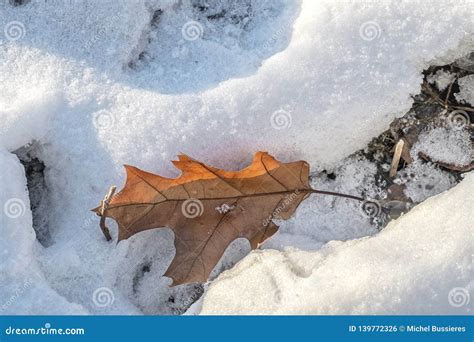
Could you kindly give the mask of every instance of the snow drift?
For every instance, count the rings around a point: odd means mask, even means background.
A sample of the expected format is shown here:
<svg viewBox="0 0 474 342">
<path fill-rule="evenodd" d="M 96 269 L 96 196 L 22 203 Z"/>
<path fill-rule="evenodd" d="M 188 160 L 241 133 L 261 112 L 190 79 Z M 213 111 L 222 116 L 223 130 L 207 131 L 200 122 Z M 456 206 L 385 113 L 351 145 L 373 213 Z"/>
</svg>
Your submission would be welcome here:
<svg viewBox="0 0 474 342">
<path fill-rule="evenodd" d="M 224 272 L 211 285 L 204 298 L 201 313 L 206 314 L 470 314 L 472 306 L 458 307 L 454 297 L 457 288 L 473 291 L 472 269 L 473 237 L 472 232 L 474 173 L 470 172 L 460 184 L 447 192 L 427 200 L 399 219 L 390 223 L 384 230 L 375 236 L 346 242 L 331 242 L 315 253 L 291 249 L 283 251 L 270 250 L 254 251 L 232 269 Z M 464 299 L 466 305 L 469 300 L 468 292 Z"/>
</svg>

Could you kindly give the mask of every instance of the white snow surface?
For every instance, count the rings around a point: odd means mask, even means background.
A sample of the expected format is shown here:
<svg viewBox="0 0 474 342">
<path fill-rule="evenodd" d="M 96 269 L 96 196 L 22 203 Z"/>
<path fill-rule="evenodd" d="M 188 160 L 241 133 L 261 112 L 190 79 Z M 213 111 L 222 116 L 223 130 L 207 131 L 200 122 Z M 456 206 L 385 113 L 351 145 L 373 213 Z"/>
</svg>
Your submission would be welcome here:
<svg viewBox="0 0 474 342">
<path fill-rule="evenodd" d="M 88 313 L 81 305 L 69 302 L 62 296 L 52 289 L 47 280 L 41 271 L 35 256 L 38 246 L 35 239 L 35 234 L 32 228 L 32 217 L 28 207 L 29 203 L 24 174 L 24 169 L 15 156 L 3 150 L 0 150 L 0 159 L 2 170 L 7 177 L 1 177 L 0 184 L 1 189 L 0 196 L 3 211 L 0 217 L 2 238 L 0 240 L 1 261 L 0 266 L 1 282 L 1 294 L 0 313 L 5 314 L 18 314 L 22 313 L 35 314 L 60 314 L 66 312 L 70 314 L 83 314 Z M 9 197 L 13 193 L 17 197 Z"/>
<path fill-rule="evenodd" d="M 418 140 L 411 153 L 412 156 L 416 156 L 418 152 L 423 152 L 431 157 L 434 161 L 440 161 L 457 165 L 462 166 L 470 164 L 474 158 L 474 152 L 470 137 L 469 131 L 466 129 L 449 128 L 435 128 L 420 134 Z"/>
<path fill-rule="evenodd" d="M 455 95 L 458 101 L 469 104 L 474 105 L 474 77 L 473 75 L 469 75 L 459 79 L 458 82 L 460 88 L 460 92 L 459 93 Z"/>
<path fill-rule="evenodd" d="M 118 244 L 105 242 L 98 228 L 98 218 L 89 211 L 103 198 L 110 185 L 124 183 L 123 163 L 168 176 L 178 175 L 169 161 L 180 151 L 218 167 L 237 169 L 248 163 L 255 150 L 267 150 L 282 161 L 305 159 L 314 171 L 335 168 L 341 173 L 334 182 L 319 176 L 312 185 L 355 194 L 363 191 L 374 196 L 374 166 L 365 160 L 343 159 L 386 129 L 393 118 L 406 112 L 412 104 L 411 95 L 419 92 L 423 68 L 462 57 L 473 49 L 472 6 L 467 2 L 452 1 L 422 2 L 273 1 L 269 0 L 221 1 L 204 11 L 197 9 L 201 1 L 146 0 L 128 1 L 31 1 L 19 7 L 0 1 L 0 165 L 3 173 L 0 183 L 1 250 L 0 313 L 31 314 L 171 314 L 190 304 L 196 290 L 192 285 L 169 288 L 170 279 L 162 276 L 174 256 L 173 237 L 168 229 L 146 231 Z M 377 232 L 352 202 L 314 196 L 303 204 L 293 219 L 281 223 L 280 232 L 265 245 L 269 248 L 297 247 L 315 251 L 329 241 L 359 238 Z M 24 171 L 13 151 L 32 142 L 34 154 L 46 164 L 45 178 L 49 198 L 48 225 L 51 239 L 45 247 L 35 240 Z M 213 278 L 249 252 L 246 241 L 235 241 L 212 274 Z M 260 252 L 253 255 L 265 255 L 279 252 Z"/>
<path fill-rule="evenodd" d="M 471 257 L 474 250 L 474 238 L 472 229 L 474 176 L 472 171 L 462 182 L 449 191 L 427 200 L 399 219 L 390 223 L 385 229 L 375 236 L 344 242 L 335 241 L 327 244 L 318 251 L 310 252 L 289 248 L 283 251 L 269 250 L 258 250 L 251 253 L 230 270 L 222 273 L 210 286 L 202 302 L 201 314 L 468 314 L 472 312 L 472 305 L 457 307 L 451 292 L 454 288 L 463 288 L 472 293 L 474 286 L 472 261 Z"/>
</svg>

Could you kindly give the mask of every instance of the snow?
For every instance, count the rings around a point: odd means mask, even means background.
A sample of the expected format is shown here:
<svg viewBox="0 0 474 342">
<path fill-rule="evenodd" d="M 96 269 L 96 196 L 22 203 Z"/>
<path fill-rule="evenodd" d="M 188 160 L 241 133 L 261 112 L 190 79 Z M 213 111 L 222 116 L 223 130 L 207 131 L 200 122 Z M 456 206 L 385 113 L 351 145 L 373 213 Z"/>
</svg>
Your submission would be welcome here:
<svg viewBox="0 0 474 342">
<path fill-rule="evenodd" d="M 468 103 L 472 105 L 474 105 L 474 77 L 473 75 L 469 75 L 459 79 L 458 82 L 460 88 L 460 92 L 459 93 L 455 95 L 458 101 L 462 103 Z"/>
<path fill-rule="evenodd" d="M 473 240 L 472 229 L 474 173 L 470 173 L 459 185 L 449 191 L 428 200 L 397 220 L 392 222 L 381 232 L 375 236 L 346 242 L 331 242 L 318 251 L 310 252 L 289 248 L 284 251 L 268 250 L 254 251 L 232 269 L 221 274 L 217 280 L 211 284 L 202 302 L 201 314 L 470 314 L 473 306 L 458 307 L 453 298 L 453 289 L 460 288 L 473 292 L 474 282 L 471 277 L 472 267 Z"/>
<path fill-rule="evenodd" d="M 470 137 L 469 131 L 465 129 L 448 128 L 437 128 L 424 132 L 419 135 L 419 139 L 413 149 L 411 155 L 416 156 L 419 152 L 423 152 L 428 155 L 434 160 L 461 166 L 468 165 L 474 158 L 474 152 Z"/>
<path fill-rule="evenodd" d="M 16 157 L 0 149 L 0 163 L 2 170 L 8 177 L 2 177 L 0 181 L 0 202 L 2 206 L 2 215 L 0 215 L 2 232 L 2 238 L 0 242 L 1 259 L 0 266 L 1 280 L 0 278 L 1 293 L 0 314 L 39 314 L 43 313 L 54 314 L 61 314 L 66 309 L 69 314 L 84 314 L 88 312 L 80 305 L 68 302 L 65 298 L 52 289 L 42 273 L 36 260 L 38 251 L 35 245 L 35 234 L 31 227 L 32 223 L 32 217 L 29 208 L 29 201 L 25 182 L 24 169 Z"/>
<path fill-rule="evenodd" d="M 451 73 L 448 71 L 442 70 L 438 70 L 435 74 L 428 77 L 428 81 L 431 83 L 435 84 L 439 91 L 444 91 L 454 80 L 456 76 L 455 74 Z"/>
<path fill-rule="evenodd" d="M 452 175 L 447 172 L 440 169 L 434 165 L 424 163 L 419 160 L 416 160 L 402 171 L 397 174 L 396 183 L 405 185 L 406 187 L 405 194 L 416 203 L 421 202 L 430 197 L 438 194 L 452 187 L 456 184 L 456 181 Z"/>
<path fill-rule="evenodd" d="M 301 204 L 293 217 L 286 221 L 276 221 L 280 228 L 276 235 L 264 244 L 264 248 L 274 248 L 281 249 L 287 246 L 295 246 L 307 250 L 318 249 L 325 243 L 331 240 L 345 240 L 373 234 L 378 230 L 368 221 L 366 216 L 360 208 L 360 202 L 321 195 L 313 195 Z M 333 191 L 352 194 L 366 193 L 370 198 L 383 197 L 384 194 L 377 193 L 375 182 L 376 166 L 365 159 L 352 157 L 343 161 L 341 166 L 333 171 L 337 176 L 335 180 L 329 179 L 323 175 L 318 175 L 312 179 L 311 186 L 316 189 Z"/>
<path fill-rule="evenodd" d="M 2 274 L 0 296 L 8 313 L 121 314 L 181 314 L 202 291 L 202 287 L 190 284 L 169 289 L 170 279 L 162 276 L 174 254 L 171 231 L 162 229 L 144 232 L 118 244 L 106 243 L 99 230 L 98 219 L 88 210 L 96 206 L 112 184 L 123 185 L 124 175 L 122 164 L 129 164 L 167 176 L 177 175 L 169 161 L 180 151 L 215 166 L 236 169 L 246 165 L 256 150 L 267 150 L 282 161 L 304 159 L 310 163 L 315 187 L 376 197 L 375 168 L 368 160 L 345 158 L 386 129 L 394 117 L 404 114 L 412 105 L 411 95 L 420 92 L 421 72 L 431 64 L 462 57 L 472 50 L 473 29 L 468 2 L 356 3 L 325 1 L 221 1 L 209 6 L 206 1 L 160 1 L 156 0 L 75 2 L 70 1 L 30 1 L 20 6 L 0 4 L 0 143 L 1 186 L 0 203 L 2 207 L 19 198 L 23 214 L 17 218 L 1 215 Z M 281 249 L 290 246 L 316 251 L 331 240 L 349 240 L 377 233 L 377 229 L 363 216 L 356 202 L 312 195 L 289 221 L 281 222 L 280 232 L 264 246 Z M 50 203 L 47 215 L 50 240 L 45 247 L 35 240 L 24 171 L 13 152 L 26 145 L 46 165 L 45 180 Z M 249 243 L 239 240 L 232 244 L 212 274 L 213 278 L 247 254 Z M 336 180 L 324 177 L 323 170 L 336 170 Z M 115 224 L 108 223 L 116 240 Z M 14 261 L 29 267 L 13 267 Z M 7 299 L 21 291 L 10 304 Z"/>
</svg>

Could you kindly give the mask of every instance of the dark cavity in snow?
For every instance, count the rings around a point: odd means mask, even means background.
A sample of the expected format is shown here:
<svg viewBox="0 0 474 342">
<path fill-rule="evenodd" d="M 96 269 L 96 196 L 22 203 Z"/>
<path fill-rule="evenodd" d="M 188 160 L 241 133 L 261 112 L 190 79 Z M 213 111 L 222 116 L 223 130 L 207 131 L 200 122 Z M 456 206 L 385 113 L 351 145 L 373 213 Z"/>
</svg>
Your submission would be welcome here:
<svg viewBox="0 0 474 342">
<path fill-rule="evenodd" d="M 20 148 L 13 152 L 19 159 L 25 169 L 25 175 L 27 179 L 27 185 L 30 201 L 30 207 L 32 211 L 33 223 L 33 227 L 35 231 L 37 240 L 45 247 L 52 245 L 52 241 L 49 229 L 49 219 L 46 213 L 48 213 L 49 201 L 49 191 L 45 181 L 45 171 L 46 167 L 43 161 L 38 156 L 37 152 L 40 147 L 38 142 L 33 142 Z"/>
<path fill-rule="evenodd" d="M 9 0 L 10 5 L 15 6 L 19 6 L 24 5 L 30 2 L 30 0 Z"/>
</svg>

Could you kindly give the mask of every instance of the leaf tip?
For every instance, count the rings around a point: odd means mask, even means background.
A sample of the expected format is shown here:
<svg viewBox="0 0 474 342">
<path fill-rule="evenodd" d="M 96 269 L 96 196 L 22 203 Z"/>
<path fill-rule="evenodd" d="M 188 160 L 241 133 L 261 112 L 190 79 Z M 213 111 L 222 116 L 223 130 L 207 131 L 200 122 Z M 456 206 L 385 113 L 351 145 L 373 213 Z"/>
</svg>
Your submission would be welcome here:
<svg viewBox="0 0 474 342">
<path fill-rule="evenodd" d="M 92 209 L 90 209 L 90 211 L 95 213 L 98 214 L 100 213 L 100 206 L 99 206 L 97 207 L 96 207 Z"/>
<path fill-rule="evenodd" d="M 162 275 L 171 279 L 171 285 L 170 283 L 169 287 L 172 287 L 183 284 L 183 283 L 178 281 L 175 277 L 172 276 L 169 267 L 168 270 Z"/>
</svg>

